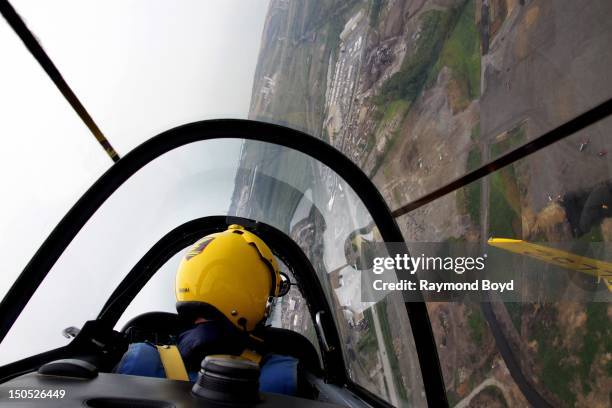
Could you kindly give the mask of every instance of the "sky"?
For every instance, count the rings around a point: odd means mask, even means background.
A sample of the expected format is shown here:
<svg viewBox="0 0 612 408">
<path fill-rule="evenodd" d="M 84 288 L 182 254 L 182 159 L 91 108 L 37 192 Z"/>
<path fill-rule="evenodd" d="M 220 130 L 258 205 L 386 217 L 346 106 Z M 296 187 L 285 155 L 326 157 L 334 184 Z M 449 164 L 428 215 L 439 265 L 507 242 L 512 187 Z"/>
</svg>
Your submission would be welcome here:
<svg viewBox="0 0 612 408">
<path fill-rule="evenodd" d="M 147 139 L 169 128 L 192 121 L 220 117 L 247 118 L 254 74 L 268 1 L 106 1 L 88 2 L 76 1 L 12 0 L 13 4 L 116 150 L 122 156 Z M 64 343 L 60 333 L 67 324 L 79 326 L 105 299 L 118 280 L 160 235 L 195 214 L 224 211 L 228 204 L 240 144 L 224 142 L 178 151 L 157 163 L 129 182 L 92 219 L 58 262 L 0 347 L 1 364 Z M 6 23 L 0 18 L 0 49 L 3 55 L 0 65 L 0 130 L 3 158 L 0 162 L 0 181 L 4 198 L 0 203 L 0 296 L 4 294 L 55 225 L 83 193 L 112 163 L 108 157 Z M 94 294 L 67 292 L 66 287 L 91 284 L 87 276 L 97 276 L 95 284 L 104 289 Z M 80 297 L 88 298 L 87 306 L 70 312 L 69 319 L 47 319 L 53 313 L 60 314 L 79 304 Z M 32 335 L 37 327 L 43 340 L 24 346 L 19 340 Z M 126 247 L 133 250 L 127 256 L 121 256 Z"/>
</svg>

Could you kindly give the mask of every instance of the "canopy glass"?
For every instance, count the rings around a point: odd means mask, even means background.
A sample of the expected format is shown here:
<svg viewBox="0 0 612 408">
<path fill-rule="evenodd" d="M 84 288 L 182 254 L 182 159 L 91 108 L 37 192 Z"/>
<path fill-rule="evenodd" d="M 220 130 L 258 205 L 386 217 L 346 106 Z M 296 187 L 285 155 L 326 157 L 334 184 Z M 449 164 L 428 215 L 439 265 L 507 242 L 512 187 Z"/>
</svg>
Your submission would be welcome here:
<svg viewBox="0 0 612 408">
<path fill-rule="evenodd" d="M 211 215 L 239 216 L 266 223 L 282 231 L 300 245 L 312 264 L 333 312 L 350 378 L 372 392 L 392 401 L 407 400 L 424 401 L 423 388 L 411 327 L 401 297 L 389 297 L 375 307 L 372 302 L 362 302 L 360 273 L 347 254 L 356 230 L 367 229 L 362 235 L 366 240 L 382 242 L 372 217 L 353 189 L 331 169 L 300 152 L 268 143 L 235 139 L 220 139 L 193 143 L 177 148 L 154 160 L 131 177 L 102 205 L 70 244 L 31 299 L 0 346 L 4 363 L 67 344 L 61 334 L 63 329 L 96 317 L 111 294 L 138 261 L 167 232 L 190 220 Z M 157 294 L 165 300 L 131 306 L 144 310 L 173 303 L 173 285 Z M 159 272 L 168 277 L 181 261 L 179 254 L 168 261 Z M 401 339 L 404 358 L 399 369 L 393 338 Z M 369 374 L 378 360 L 383 367 L 374 377 Z M 309 318 L 307 308 L 303 308 L 299 319 Z M 400 380 L 402 375 L 411 380 L 406 385 Z M 380 386 L 391 381 L 392 387 Z M 383 349 L 382 361 L 377 357 Z"/>
</svg>

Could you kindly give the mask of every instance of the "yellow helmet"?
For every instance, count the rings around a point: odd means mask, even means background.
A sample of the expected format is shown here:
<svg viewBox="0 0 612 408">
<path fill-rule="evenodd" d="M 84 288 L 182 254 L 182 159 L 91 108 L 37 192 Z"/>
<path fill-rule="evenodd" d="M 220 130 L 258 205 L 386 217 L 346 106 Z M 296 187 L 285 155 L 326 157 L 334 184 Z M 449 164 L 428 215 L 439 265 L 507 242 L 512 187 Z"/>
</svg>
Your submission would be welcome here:
<svg viewBox="0 0 612 408">
<path fill-rule="evenodd" d="M 230 225 L 226 231 L 209 235 L 196 242 L 185 255 L 177 271 L 175 291 L 179 313 L 197 316 L 221 313 L 238 328 L 251 332 L 268 315 L 271 297 L 279 296 L 281 278 L 278 265 L 269 247 L 257 236 L 238 225 Z"/>
</svg>

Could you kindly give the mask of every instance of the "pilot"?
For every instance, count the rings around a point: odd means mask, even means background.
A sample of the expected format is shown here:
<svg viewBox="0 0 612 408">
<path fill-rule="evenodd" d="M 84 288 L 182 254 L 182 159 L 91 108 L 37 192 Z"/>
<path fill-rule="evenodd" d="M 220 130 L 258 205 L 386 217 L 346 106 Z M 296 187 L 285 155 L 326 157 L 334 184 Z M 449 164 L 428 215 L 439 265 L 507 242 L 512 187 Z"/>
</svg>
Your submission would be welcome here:
<svg viewBox="0 0 612 408">
<path fill-rule="evenodd" d="M 282 282 L 278 265 L 269 247 L 257 236 L 238 225 L 230 225 L 226 231 L 209 235 L 199 240 L 188 250 L 177 271 L 175 289 L 177 309 L 179 316 L 194 324 L 190 329 L 179 334 L 175 344 L 158 345 L 148 342 L 132 343 L 115 369 L 117 373 L 195 381 L 202 361 L 208 355 L 221 354 L 239 356 L 260 364 L 260 391 L 295 395 L 297 391 L 297 379 L 298 359 L 266 352 L 263 342 L 254 332 L 262 327 L 270 311 L 272 300 L 280 294 Z"/>
</svg>

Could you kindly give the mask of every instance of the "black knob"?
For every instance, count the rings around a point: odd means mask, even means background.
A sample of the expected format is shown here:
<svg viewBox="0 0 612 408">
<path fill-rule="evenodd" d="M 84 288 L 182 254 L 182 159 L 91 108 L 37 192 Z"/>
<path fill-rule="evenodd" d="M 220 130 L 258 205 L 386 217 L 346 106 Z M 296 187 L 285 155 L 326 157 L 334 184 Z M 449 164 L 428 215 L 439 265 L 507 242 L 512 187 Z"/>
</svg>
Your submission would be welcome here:
<svg viewBox="0 0 612 408">
<path fill-rule="evenodd" d="M 192 394 L 210 401 L 239 406 L 245 406 L 253 405 L 260 401 L 259 392 L 259 376 L 260 372 L 259 365 L 242 357 L 229 355 L 215 355 L 211 356 L 207 356 L 202 362 L 198 378 L 192 389 Z"/>
</svg>

